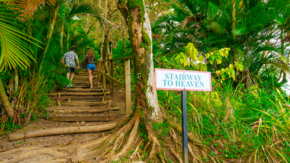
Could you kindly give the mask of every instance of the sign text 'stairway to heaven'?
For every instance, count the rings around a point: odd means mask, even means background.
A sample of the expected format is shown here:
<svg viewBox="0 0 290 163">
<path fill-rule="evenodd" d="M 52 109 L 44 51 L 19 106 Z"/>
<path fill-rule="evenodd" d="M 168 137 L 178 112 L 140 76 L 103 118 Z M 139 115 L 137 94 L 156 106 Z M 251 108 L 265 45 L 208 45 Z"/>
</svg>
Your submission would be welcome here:
<svg viewBox="0 0 290 163">
<path fill-rule="evenodd" d="M 178 90 L 199 91 L 211 91 L 211 73 L 209 72 L 196 71 L 180 70 L 160 69 L 155 69 L 155 79 L 156 89 L 165 90 Z"/>
</svg>

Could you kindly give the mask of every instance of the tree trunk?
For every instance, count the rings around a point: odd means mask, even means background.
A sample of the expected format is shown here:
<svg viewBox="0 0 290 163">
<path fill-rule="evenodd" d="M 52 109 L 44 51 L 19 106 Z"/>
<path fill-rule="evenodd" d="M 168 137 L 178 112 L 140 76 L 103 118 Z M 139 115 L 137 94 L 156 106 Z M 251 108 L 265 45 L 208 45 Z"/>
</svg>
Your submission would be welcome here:
<svg viewBox="0 0 290 163">
<path fill-rule="evenodd" d="M 70 29 L 68 25 L 67 31 L 68 30 L 67 34 L 66 43 L 66 51 L 69 51 L 70 47 Z"/>
<path fill-rule="evenodd" d="M 127 7 L 128 9 L 126 14 L 123 7 L 122 10 L 120 7 L 124 5 L 119 1 L 118 7 L 124 17 L 127 19 L 129 19 L 124 16 L 129 15 L 130 18 L 128 24 L 131 41 L 132 46 L 134 50 L 134 68 L 136 80 L 135 87 L 136 94 L 135 105 L 136 109 L 141 109 L 144 114 L 146 114 L 148 119 L 155 121 L 162 121 L 162 113 L 159 106 L 157 97 L 157 93 L 155 87 L 155 80 L 153 63 L 152 44 L 152 35 L 150 22 L 149 18 L 145 9 L 144 0 L 128 0 Z"/>
<path fill-rule="evenodd" d="M 0 96 L 4 105 L 5 110 L 7 114 L 9 117 L 13 117 L 14 115 L 14 111 L 9 101 L 4 88 L 1 78 L 0 79 Z"/>
<path fill-rule="evenodd" d="M 108 40 L 109 30 L 108 25 L 106 25 L 104 31 L 104 40 L 103 45 L 104 43 L 103 50 L 103 58 L 102 56 L 103 60 L 104 60 L 108 59 L 107 55 L 108 57 Z"/>
<path fill-rule="evenodd" d="M 16 67 L 15 72 L 15 92 L 18 92 L 19 83 L 19 79 L 18 70 Z"/>
<path fill-rule="evenodd" d="M 64 29 L 64 21 L 66 20 L 62 20 L 62 25 L 60 35 L 60 41 L 61 51 L 61 55 L 65 54 L 64 53 L 64 46 L 63 41 L 64 43 L 63 39 Z"/>
<path fill-rule="evenodd" d="M 39 72 L 41 72 L 43 67 L 43 66 L 47 53 L 49 49 L 50 41 L 51 43 L 52 36 L 56 22 L 58 13 L 60 6 L 58 3 L 57 6 L 55 10 L 54 11 L 53 16 L 51 21 L 50 26 L 47 37 L 47 42 L 43 55 L 40 65 Z"/>
<path fill-rule="evenodd" d="M 122 29 L 122 33 L 123 41 L 123 48 L 126 49 L 126 45 L 125 36 L 125 29 Z"/>
</svg>

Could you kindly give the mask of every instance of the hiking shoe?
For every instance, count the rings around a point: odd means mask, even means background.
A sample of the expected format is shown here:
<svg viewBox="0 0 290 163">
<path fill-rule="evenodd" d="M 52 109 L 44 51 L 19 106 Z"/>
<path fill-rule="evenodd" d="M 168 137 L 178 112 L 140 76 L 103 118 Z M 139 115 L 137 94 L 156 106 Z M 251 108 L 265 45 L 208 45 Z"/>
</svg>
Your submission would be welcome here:
<svg viewBox="0 0 290 163">
<path fill-rule="evenodd" d="M 72 87 L 71 86 L 71 85 L 67 85 L 66 88 Z"/>
</svg>

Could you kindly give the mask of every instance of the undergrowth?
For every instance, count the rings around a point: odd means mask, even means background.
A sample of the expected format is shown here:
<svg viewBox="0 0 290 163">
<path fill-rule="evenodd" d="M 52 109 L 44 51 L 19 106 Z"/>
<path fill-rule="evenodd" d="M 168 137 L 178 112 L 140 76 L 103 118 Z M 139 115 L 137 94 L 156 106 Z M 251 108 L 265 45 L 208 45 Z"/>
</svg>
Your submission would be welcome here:
<svg viewBox="0 0 290 163">
<path fill-rule="evenodd" d="M 288 97 L 276 89 L 272 89 L 261 87 L 257 87 L 246 90 L 242 84 L 235 88 L 230 82 L 226 82 L 220 87 L 215 87 L 212 92 L 187 92 L 187 100 L 188 128 L 189 132 L 196 133 L 205 145 L 209 147 L 214 147 L 215 150 L 210 151 L 208 154 L 213 157 L 221 156 L 225 159 L 247 158 L 250 162 L 262 161 L 273 162 L 270 160 L 289 162 L 290 158 L 289 153 L 290 149 L 289 134 L 289 125 L 290 123 L 288 106 L 289 102 Z M 181 111 L 180 104 L 181 102 L 179 92 L 175 91 L 158 91 L 158 98 L 161 105 L 166 110 L 167 114 L 171 115 L 175 120 L 181 124 Z M 161 131 L 161 136 L 166 136 L 165 123 L 160 124 L 153 124 L 155 130 Z M 220 145 L 218 142 L 222 142 Z"/>
</svg>

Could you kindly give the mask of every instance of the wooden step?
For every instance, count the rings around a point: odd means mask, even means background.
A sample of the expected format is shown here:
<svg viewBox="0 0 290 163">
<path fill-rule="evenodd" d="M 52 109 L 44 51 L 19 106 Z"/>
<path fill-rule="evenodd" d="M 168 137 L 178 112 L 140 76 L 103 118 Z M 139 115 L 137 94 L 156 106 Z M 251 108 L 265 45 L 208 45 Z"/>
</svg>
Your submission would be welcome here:
<svg viewBox="0 0 290 163">
<path fill-rule="evenodd" d="M 86 89 L 74 88 L 70 88 L 65 90 L 68 92 L 104 92 L 104 89 L 94 89 L 96 88 L 90 89 Z"/>
<path fill-rule="evenodd" d="M 112 97 L 110 96 L 90 96 L 92 97 L 88 96 L 83 97 L 67 96 L 61 96 L 59 99 L 59 97 L 52 99 L 52 100 L 56 102 L 59 101 L 76 101 L 93 102 L 108 101 L 112 99 Z"/>
<path fill-rule="evenodd" d="M 89 113 L 97 113 L 114 111 L 118 111 L 120 109 L 117 107 L 113 107 L 115 108 L 108 108 L 98 109 L 82 110 L 69 110 L 57 109 L 53 109 L 49 111 L 52 112 L 54 114 L 74 114 Z"/>
<path fill-rule="evenodd" d="M 73 83 L 89 83 L 91 82 L 87 79 L 77 79 L 75 80 L 74 78 Z M 93 83 L 101 83 L 99 81 L 95 80 L 93 80 Z"/>
<path fill-rule="evenodd" d="M 90 85 L 90 82 L 88 81 L 77 81 L 72 83 L 74 83 L 74 85 Z M 102 83 L 96 82 L 92 82 L 94 83 L 92 84 L 97 86 L 101 84 Z"/>
<path fill-rule="evenodd" d="M 71 122 L 76 121 L 74 122 L 80 121 L 84 121 L 89 122 L 93 121 L 97 122 L 106 121 L 110 121 L 114 120 L 119 116 L 115 115 L 105 115 L 107 116 L 101 115 L 97 115 L 93 116 L 52 116 L 48 117 L 48 120 L 51 121 L 58 121 Z"/>
<path fill-rule="evenodd" d="M 76 101 L 67 101 L 63 102 L 60 102 L 60 105 L 63 106 L 92 106 L 101 105 L 105 105 L 109 103 L 109 101 L 96 102 L 92 102 Z"/>
<path fill-rule="evenodd" d="M 73 88 L 83 87 L 90 88 L 90 84 L 88 83 L 78 83 L 80 84 L 75 84 L 74 87 L 70 87 Z M 102 88 L 102 86 L 103 85 L 99 84 L 94 83 L 93 86 L 95 88 Z"/>
<path fill-rule="evenodd" d="M 60 93 L 49 93 L 48 96 L 101 96 L 110 94 L 110 92 L 106 92 L 94 93 L 88 92 L 90 93 L 82 92 L 62 92 Z"/>
<path fill-rule="evenodd" d="M 88 85 L 78 85 L 70 87 L 69 89 L 74 88 L 85 88 L 83 89 L 87 88 L 91 88 L 90 87 L 89 83 Z M 94 85 L 94 88 L 100 89 L 104 88 L 101 86 L 101 83 L 100 86 L 96 85 Z"/>
<path fill-rule="evenodd" d="M 71 96 L 70 101 L 81 101 L 79 100 L 86 101 L 96 101 L 94 102 L 103 101 L 108 101 L 112 99 L 112 97 L 110 96 L 98 96 L 94 97 L 72 97 Z M 65 99 L 63 99 L 67 101 L 68 99 L 69 98 Z"/>
<path fill-rule="evenodd" d="M 89 78 L 88 74 L 84 74 L 86 75 L 78 75 L 74 77 L 74 80 L 79 79 L 89 79 Z M 97 76 L 94 76 L 93 79 L 97 78 Z"/>
</svg>

